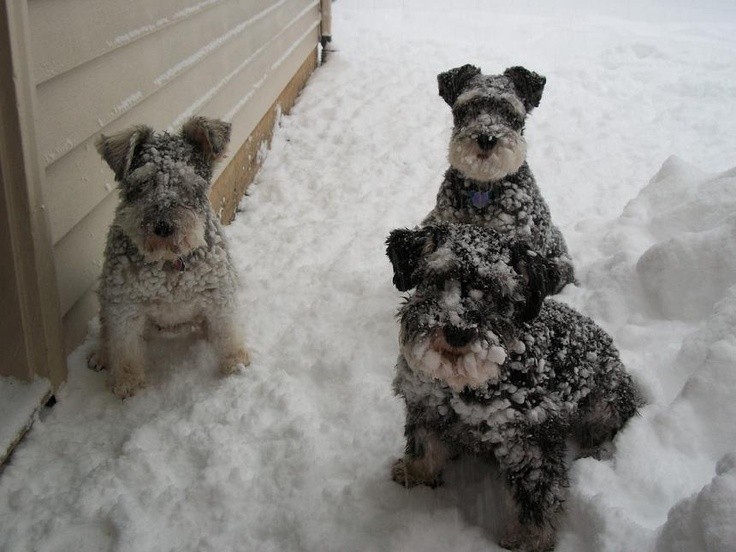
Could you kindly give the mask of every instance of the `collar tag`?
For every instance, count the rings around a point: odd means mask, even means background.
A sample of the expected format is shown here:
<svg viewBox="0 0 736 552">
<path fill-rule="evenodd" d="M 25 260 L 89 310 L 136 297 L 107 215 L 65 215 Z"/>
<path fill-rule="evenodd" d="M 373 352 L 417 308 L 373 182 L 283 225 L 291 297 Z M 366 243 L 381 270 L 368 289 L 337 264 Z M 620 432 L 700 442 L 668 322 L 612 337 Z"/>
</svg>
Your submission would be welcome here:
<svg viewBox="0 0 736 552">
<path fill-rule="evenodd" d="M 475 208 L 480 209 L 487 207 L 490 203 L 491 199 L 491 191 L 471 191 L 473 190 L 467 192 L 469 201 Z"/>
<path fill-rule="evenodd" d="M 173 267 L 173 269 L 177 271 L 182 272 L 186 269 L 186 266 L 184 261 L 180 256 L 179 258 L 178 258 L 172 263 Z"/>
</svg>

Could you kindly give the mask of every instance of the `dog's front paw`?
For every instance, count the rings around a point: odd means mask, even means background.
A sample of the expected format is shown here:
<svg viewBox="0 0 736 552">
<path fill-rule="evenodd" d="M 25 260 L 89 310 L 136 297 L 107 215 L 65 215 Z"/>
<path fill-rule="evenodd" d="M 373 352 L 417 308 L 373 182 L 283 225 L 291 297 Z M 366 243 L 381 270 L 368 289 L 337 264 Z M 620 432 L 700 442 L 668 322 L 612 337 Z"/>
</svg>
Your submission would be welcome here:
<svg viewBox="0 0 736 552">
<path fill-rule="evenodd" d="M 391 475 L 393 480 L 406 488 L 410 488 L 419 484 L 411 475 L 404 459 L 398 459 L 392 466 Z"/>
<path fill-rule="evenodd" d="M 590 457 L 599 460 L 607 460 L 612 458 L 615 452 L 615 448 L 612 442 L 608 441 L 600 444 L 600 445 L 581 449 L 577 454 L 576 459 Z"/>
<path fill-rule="evenodd" d="M 242 372 L 250 363 L 250 356 L 248 352 L 245 348 L 241 348 L 236 353 L 225 358 L 220 364 L 220 373 L 223 375 L 229 375 Z"/>
<path fill-rule="evenodd" d="M 87 358 L 87 367 L 91 370 L 98 372 L 105 370 L 106 367 L 106 363 L 99 351 L 96 350 L 91 352 Z"/>
<path fill-rule="evenodd" d="M 548 552 L 553 550 L 555 545 L 555 536 L 554 531 L 551 527 L 525 526 L 521 527 L 514 523 L 514 527 L 508 529 L 499 543 L 501 547 L 517 552 Z"/>
<path fill-rule="evenodd" d="M 132 370 L 125 370 L 112 377 L 110 384 L 111 390 L 116 397 L 122 400 L 133 396 L 134 394 L 145 386 L 145 378 L 143 374 Z"/>
<path fill-rule="evenodd" d="M 442 479 L 438 476 L 433 477 L 420 473 L 420 470 L 412 469 L 412 465 L 405 459 L 403 458 L 398 460 L 392 465 L 391 472 L 392 479 L 399 484 L 406 488 L 411 488 L 420 485 L 425 485 L 434 488 L 442 485 Z"/>
</svg>

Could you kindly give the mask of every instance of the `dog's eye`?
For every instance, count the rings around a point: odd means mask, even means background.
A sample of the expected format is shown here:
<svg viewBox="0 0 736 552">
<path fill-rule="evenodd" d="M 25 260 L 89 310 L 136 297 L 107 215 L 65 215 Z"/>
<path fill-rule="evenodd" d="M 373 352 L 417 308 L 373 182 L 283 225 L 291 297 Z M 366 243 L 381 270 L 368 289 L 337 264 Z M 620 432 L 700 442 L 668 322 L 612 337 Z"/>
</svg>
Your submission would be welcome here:
<svg viewBox="0 0 736 552">
<path fill-rule="evenodd" d="M 455 109 L 458 113 L 464 116 L 470 114 L 477 114 L 484 111 L 489 111 L 496 105 L 493 101 L 486 97 L 481 96 L 470 99 L 459 105 Z"/>
<path fill-rule="evenodd" d="M 132 203 L 139 199 L 143 196 L 143 188 L 139 185 L 134 186 L 127 186 L 123 187 L 123 191 L 124 197 L 126 202 Z"/>
<path fill-rule="evenodd" d="M 470 113 L 471 107 L 467 102 L 454 108 L 453 111 L 453 115 L 454 121 L 456 125 L 465 119 L 468 115 Z"/>
<path fill-rule="evenodd" d="M 515 112 L 511 110 L 508 110 L 503 113 L 508 125 L 512 128 L 518 131 L 523 130 L 524 124 L 524 119 Z"/>
</svg>

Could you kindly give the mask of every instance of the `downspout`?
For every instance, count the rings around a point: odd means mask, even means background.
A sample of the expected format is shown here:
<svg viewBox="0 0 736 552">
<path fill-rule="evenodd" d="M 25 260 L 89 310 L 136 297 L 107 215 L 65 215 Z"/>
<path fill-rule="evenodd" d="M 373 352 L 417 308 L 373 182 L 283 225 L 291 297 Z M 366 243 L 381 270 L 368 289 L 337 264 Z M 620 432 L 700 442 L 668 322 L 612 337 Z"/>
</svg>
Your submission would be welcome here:
<svg viewBox="0 0 736 552">
<path fill-rule="evenodd" d="M 332 4 L 332 0 L 321 0 L 321 19 L 320 40 L 323 50 L 330 41 L 331 43 L 332 35 L 331 31 L 332 21 L 331 8 Z"/>
</svg>

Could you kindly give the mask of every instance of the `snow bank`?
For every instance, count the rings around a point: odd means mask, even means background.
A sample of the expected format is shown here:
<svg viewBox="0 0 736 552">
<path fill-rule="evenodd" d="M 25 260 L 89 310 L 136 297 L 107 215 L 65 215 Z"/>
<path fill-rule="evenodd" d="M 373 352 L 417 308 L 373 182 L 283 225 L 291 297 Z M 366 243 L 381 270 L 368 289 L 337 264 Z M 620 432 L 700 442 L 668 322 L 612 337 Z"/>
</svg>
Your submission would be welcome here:
<svg viewBox="0 0 736 552">
<path fill-rule="evenodd" d="M 709 177 L 681 159 L 670 157 L 637 197 L 627 204 L 621 216 L 608 224 L 599 249 L 608 253 L 587 269 L 584 277 L 596 291 L 569 290 L 568 298 L 584 310 L 598 312 L 614 332 L 625 359 L 650 395 L 650 405 L 643 410 L 643 417 L 630 423 L 617 439 L 617 454 L 612 464 L 584 460 L 576 463 L 572 510 L 579 511 L 585 522 L 599 524 L 588 544 L 619 551 L 622 544 L 612 533 L 623 529 L 647 542 L 657 534 L 657 551 L 723 551 L 736 549 L 736 533 L 721 520 L 734 509 L 733 457 L 729 456 L 736 442 L 736 368 L 736 276 L 734 222 L 732 214 L 736 205 L 736 170 Z M 704 488 L 720 458 L 717 479 Z M 697 498 L 687 498 L 702 488 Z"/>
<path fill-rule="evenodd" d="M 663 238 L 647 250 L 638 261 L 637 270 L 650 304 L 657 315 L 666 318 L 686 320 L 699 320 L 708 315 L 727 289 L 736 282 L 736 169 L 711 178 L 700 177 L 695 169 L 672 157 L 663 166 L 637 200 L 626 208 L 630 211 L 648 212 L 650 216 L 647 227 L 653 236 Z"/>
<path fill-rule="evenodd" d="M 692 552 L 697 551 L 720 552 L 733 552 L 736 541 L 736 470 L 736 451 L 725 456 L 718 462 L 714 479 L 696 495 L 682 501 L 672 509 L 657 541 L 656 552 Z"/>
</svg>

